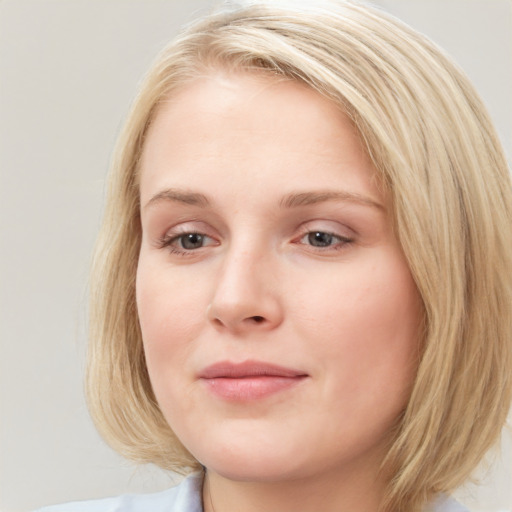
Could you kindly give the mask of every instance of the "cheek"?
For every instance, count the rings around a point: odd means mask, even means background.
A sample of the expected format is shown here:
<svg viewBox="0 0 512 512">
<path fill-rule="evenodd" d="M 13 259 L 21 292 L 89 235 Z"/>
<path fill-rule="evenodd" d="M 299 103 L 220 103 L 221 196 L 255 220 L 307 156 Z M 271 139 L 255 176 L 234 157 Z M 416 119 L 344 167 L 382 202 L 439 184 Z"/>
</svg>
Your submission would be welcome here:
<svg viewBox="0 0 512 512">
<path fill-rule="evenodd" d="M 201 305 L 203 301 L 200 288 L 193 285 L 193 279 L 181 279 L 162 268 L 148 259 L 141 256 L 137 270 L 136 293 L 137 306 L 145 353 L 149 374 L 157 394 L 157 382 L 162 379 L 166 379 L 173 375 L 173 371 L 186 361 L 194 346 L 194 341 L 204 319 L 203 309 Z"/>
<path fill-rule="evenodd" d="M 314 283 L 305 283 L 310 291 L 297 294 L 303 298 L 295 304 L 300 311 L 298 317 L 303 319 L 299 336 L 315 340 L 317 351 L 323 354 L 321 363 L 331 377 L 329 388 L 337 388 L 346 399 L 356 398 L 360 401 L 373 400 L 387 392 L 397 395 L 398 401 L 403 402 L 403 396 L 407 396 L 415 374 L 419 350 L 419 340 L 422 311 L 421 300 L 407 266 L 400 253 L 396 249 L 382 252 L 379 258 L 366 262 L 362 260 L 344 272 L 332 272 L 319 280 L 317 275 Z"/>
</svg>

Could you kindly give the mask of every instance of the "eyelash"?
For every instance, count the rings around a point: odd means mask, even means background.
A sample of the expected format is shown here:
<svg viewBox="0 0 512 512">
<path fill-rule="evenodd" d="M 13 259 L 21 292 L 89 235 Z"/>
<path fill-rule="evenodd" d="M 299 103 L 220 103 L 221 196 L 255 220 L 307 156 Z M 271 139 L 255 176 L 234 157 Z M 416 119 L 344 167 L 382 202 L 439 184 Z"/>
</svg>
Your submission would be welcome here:
<svg viewBox="0 0 512 512">
<path fill-rule="evenodd" d="M 177 234 L 167 234 L 158 240 L 158 247 L 162 249 L 167 248 L 170 253 L 185 257 L 192 256 L 195 251 L 208 246 L 202 246 L 192 249 L 188 249 L 174 245 L 181 240 L 181 245 L 183 245 L 183 239 L 187 236 L 195 235 L 204 238 L 213 240 L 213 238 L 203 233 L 195 231 L 187 231 Z M 314 251 L 321 252 L 331 250 L 340 251 L 355 241 L 351 238 L 327 231 L 317 230 L 312 230 L 308 229 L 303 231 L 296 239 L 299 243 L 306 237 L 313 235 L 323 235 L 337 240 L 336 244 L 324 246 L 316 246 L 312 244 L 303 244 L 312 247 Z M 216 244 L 208 244 L 211 245 L 218 245 Z"/>
</svg>

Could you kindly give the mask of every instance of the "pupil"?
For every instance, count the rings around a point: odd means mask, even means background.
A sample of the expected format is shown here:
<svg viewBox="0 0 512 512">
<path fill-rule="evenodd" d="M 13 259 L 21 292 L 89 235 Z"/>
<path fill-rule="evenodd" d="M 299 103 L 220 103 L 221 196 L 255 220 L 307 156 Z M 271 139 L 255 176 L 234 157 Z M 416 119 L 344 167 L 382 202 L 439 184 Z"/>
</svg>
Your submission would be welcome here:
<svg viewBox="0 0 512 512">
<path fill-rule="evenodd" d="M 308 240 L 311 245 L 316 246 L 320 246 L 322 247 L 331 245 L 333 237 L 333 236 L 327 233 L 319 232 L 313 232 L 308 235 Z"/>
<path fill-rule="evenodd" d="M 193 249 L 201 247 L 203 240 L 203 236 L 197 233 L 192 233 L 185 235 L 182 239 L 182 244 L 183 248 L 188 249 Z"/>
</svg>

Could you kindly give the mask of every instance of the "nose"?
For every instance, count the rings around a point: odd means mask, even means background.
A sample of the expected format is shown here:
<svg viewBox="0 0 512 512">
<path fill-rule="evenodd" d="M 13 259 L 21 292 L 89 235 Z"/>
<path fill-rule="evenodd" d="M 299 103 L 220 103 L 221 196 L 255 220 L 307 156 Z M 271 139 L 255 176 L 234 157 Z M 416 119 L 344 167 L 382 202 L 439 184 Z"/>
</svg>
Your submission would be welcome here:
<svg viewBox="0 0 512 512">
<path fill-rule="evenodd" d="M 273 266 L 269 256 L 244 251 L 234 254 L 224 260 L 216 284 L 212 299 L 207 311 L 208 319 L 216 329 L 228 331 L 237 334 L 247 334 L 254 331 L 266 331 L 276 328 L 283 321 L 283 305 L 280 297 L 275 265 Z"/>
</svg>

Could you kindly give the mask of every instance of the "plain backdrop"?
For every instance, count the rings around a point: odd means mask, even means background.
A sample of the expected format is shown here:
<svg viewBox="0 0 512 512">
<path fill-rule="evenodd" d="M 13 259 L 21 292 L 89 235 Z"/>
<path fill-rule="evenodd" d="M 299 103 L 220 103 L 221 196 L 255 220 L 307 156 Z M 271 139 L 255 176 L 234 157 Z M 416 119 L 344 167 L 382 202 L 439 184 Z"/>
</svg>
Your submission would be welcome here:
<svg viewBox="0 0 512 512">
<path fill-rule="evenodd" d="M 180 25 L 209 10 L 214 3 L 207 0 L 0 0 L 0 316 L 0 473 L 0 511 L 5 512 L 26 512 L 45 504 L 131 492 L 150 491 L 166 488 L 176 480 L 152 467 L 136 468 L 113 453 L 96 434 L 84 404 L 82 385 L 86 339 L 86 284 L 91 250 L 101 215 L 105 176 L 114 143 L 138 82 L 158 50 L 174 35 Z M 512 154 L 512 0 L 384 0 L 375 2 L 431 37 L 447 50 L 468 73 L 488 105 L 508 154 Z M 476 511 L 512 510 L 512 436 L 507 433 L 496 461 L 483 487 L 462 489 L 459 496 Z"/>
</svg>

